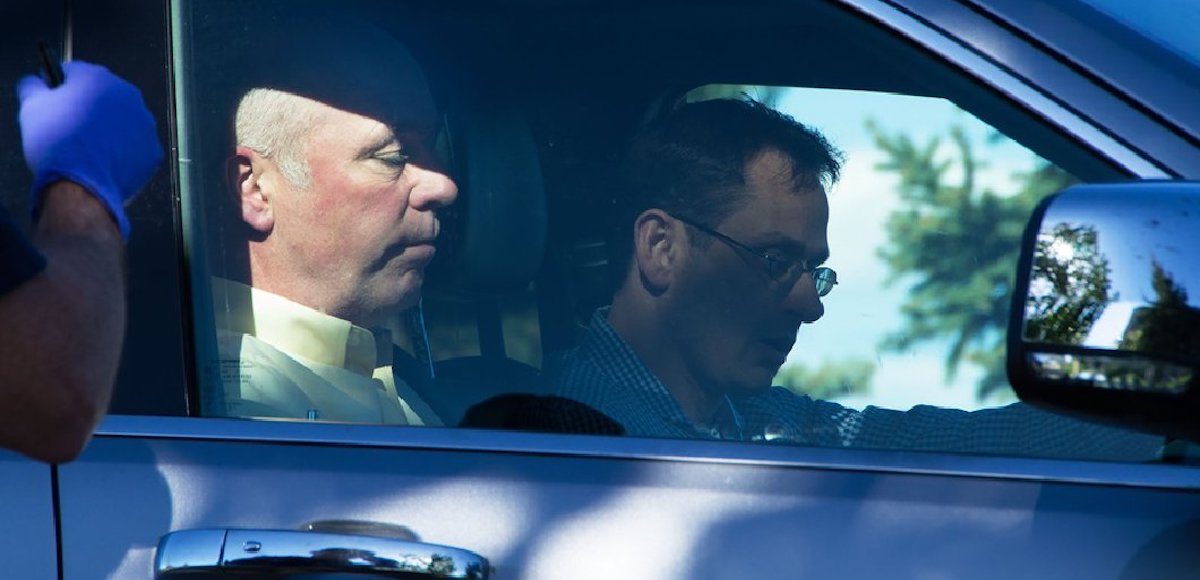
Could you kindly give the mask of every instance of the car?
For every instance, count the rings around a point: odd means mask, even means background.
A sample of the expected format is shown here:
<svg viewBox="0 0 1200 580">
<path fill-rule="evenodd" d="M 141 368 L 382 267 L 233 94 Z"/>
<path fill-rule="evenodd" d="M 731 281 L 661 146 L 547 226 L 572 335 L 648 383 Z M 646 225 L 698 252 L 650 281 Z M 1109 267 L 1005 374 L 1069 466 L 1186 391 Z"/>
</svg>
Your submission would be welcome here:
<svg viewBox="0 0 1200 580">
<path fill-rule="evenodd" d="M 370 20 L 402 41 L 424 68 L 445 115 L 441 148 L 461 189 L 422 298 L 423 324 L 401 319 L 418 371 L 436 377 L 421 394 L 449 426 L 490 396 L 541 388 L 533 381 L 575 346 L 592 311 L 606 301 L 607 214 L 622 152 L 636 129 L 676 103 L 747 94 L 820 129 L 847 154 L 843 179 L 830 194 L 832 262 L 842 276 L 820 322 L 804 328 L 775 383 L 852 408 L 934 406 L 973 411 L 1013 404 L 1017 392 L 1069 416 L 1121 421 L 1091 406 L 1095 393 L 1045 399 L 1004 372 L 1012 307 L 1025 228 L 1041 201 L 1072 184 L 1167 182 L 1184 187 L 1200 173 L 1200 57 L 1190 33 L 1195 14 L 1101 0 L 968 0 L 616 1 L 567 0 L 280 2 L 102 0 L 53 4 L 16 0 L 0 10 L 12 30 L 0 37 L 0 83 L 37 69 L 36 39 L 61 40 L 64 54 L 105 64 L 140 87 L 159 124 L 169 161 L 129 210 L 134 232 L 129 244 L 130 318 L 124 358 L 109 416 L 77 461 L 49 466 L 0 452 L 1 556 L 12 578 L 168 578 L 199 574 L 363 574 L 473 578 L 1175 578 L 1195 575 L 1200 478 L 1194 447 L 1165 423 L 1137 424 L 1127 437 L 1162 437 L 1161 449 L 1146 456 L 1098 457 L 1081 445 L 1045 452 L 1033 431 L 1014 453 L 972 452 L 955 444 L 839 446 L 326 422 L 317 414 L 284 421 L 221 416 L 222 377 L 211 276 L 230 239 L 211 210 L 229 117 L 213 114 L 211 88 L 238 73 L 242 46 L 294 8 Z M 29 184 L 13 125 L 1 126 L 3 201 L 19 216 Z M 1046 384 L 1071 377 L 1070 359 L 1054 359 Z M 15 119 L 11 98 L 0 109 Z"/>
</svg>

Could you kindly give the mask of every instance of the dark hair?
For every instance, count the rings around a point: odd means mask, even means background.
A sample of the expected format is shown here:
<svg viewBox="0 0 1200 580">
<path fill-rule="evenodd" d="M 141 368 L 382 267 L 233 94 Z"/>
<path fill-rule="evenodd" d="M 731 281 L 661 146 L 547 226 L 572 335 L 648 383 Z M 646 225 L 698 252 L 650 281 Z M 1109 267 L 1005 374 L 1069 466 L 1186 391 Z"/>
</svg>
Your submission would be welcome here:
<svg viewBox="0 0 1200 580">
<path fill-rule="evenodd" d="M 634 137 L 622 170 L 623 186 L 616 194 L 614 217 L 617 221 L 610 244 L 610 265 L 616 288 L 623 282 L 633 254 L 632 226 L 637 217 L 647 209 L 656 208 L 710 227 L 717 227 L 746 199 L 745 166 L 766 149 L 778 150 L 789 159 L 796 187 L 807 188 L 835 183 L 841 174 L 842 154 L 821 133 L 796 121 L 791 117 L 748 98 L 737 99 L 718 99 L 682 104 L 662 118 L 647 125 Z"/>
</svg>

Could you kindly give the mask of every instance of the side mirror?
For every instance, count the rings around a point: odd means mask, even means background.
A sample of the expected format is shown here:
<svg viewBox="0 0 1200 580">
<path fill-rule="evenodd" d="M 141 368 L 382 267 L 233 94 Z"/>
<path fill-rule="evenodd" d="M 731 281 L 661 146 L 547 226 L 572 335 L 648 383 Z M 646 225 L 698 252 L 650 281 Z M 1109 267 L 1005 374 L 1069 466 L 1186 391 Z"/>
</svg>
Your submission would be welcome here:
<svg viewBox="0 0 1200 580">
<path fill-rule="evenodd" d="M 1024 237 L 1008 331 L 1007 371 L 1010 381 L 1021 400 L 1055 410 L 1179 438 L 1200 439 L 1200 183 L 1144 182 L 1140 183 L 1075 186 L 1045 200 L 1033 214 Z"/>
</svg>

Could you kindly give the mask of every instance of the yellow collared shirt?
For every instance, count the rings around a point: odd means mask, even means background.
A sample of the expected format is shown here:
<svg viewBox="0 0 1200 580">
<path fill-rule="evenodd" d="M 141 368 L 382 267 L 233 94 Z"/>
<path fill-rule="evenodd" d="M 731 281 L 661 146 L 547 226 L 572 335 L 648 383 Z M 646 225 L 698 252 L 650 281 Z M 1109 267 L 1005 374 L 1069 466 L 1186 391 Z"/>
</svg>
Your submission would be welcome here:
<svg viewBox="0 0 1200 580">
<path fill-rule="evenodd" d="M 398 393 L 391 367 L 391 340 L 387 331 L 371 331 L 268 292 L 236 282 L 213 278 L 214 310 L 224 398 L 224 416 L 284 418 L 344 422 L 422 425 L 437 419 L 427 416 L 424 421 Z M 410 397 L 416 395 L 405 385 L 399 387 Z M 427 409 L 423 401 L 413 401 L 416 406 Z"/>
</svg>

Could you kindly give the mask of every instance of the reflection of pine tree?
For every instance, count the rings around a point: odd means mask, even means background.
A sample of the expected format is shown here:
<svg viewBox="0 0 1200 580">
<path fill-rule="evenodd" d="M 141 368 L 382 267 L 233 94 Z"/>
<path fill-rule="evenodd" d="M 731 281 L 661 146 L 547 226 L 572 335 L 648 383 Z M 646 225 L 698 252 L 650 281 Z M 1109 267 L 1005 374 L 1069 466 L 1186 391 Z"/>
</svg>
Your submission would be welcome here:
<svg viewBox="0 0 1200 580">
<path fill-rule="evenodd" d="M 1096 229 L 1090 226 L 1072 226 L 1067 223 L 1059 223 L 1047 232 L 1040 232 L 1037 240 L 1030 279 L 1030 294 L 1026 304 L 1026 325 L 1024 336 L 1027 340 L 1068 345 L 1081 345 L 1109 302 L 1117 297 L 1108 295 L 1111 289 L 1109 262 L 1099 251 Z"/>
<path fill-rule="evenodd" d="M 1188 307 L 1188 295 L 1186 289 L 1179 285 L 1156 259 L 1152 264 L 1153 271 L 1152 276 L 1152 287 L 1155 293 L 1154 305 L 1166 309 L 1182 310 Z"/>
<path fill-rule="evenodd" d="M 891 244 L 878 252 L 896 280 L 905 276 L 914 281 L 902 310 L 905 326 L 885 339 L 882 347 L 901 352 L 920 342 L 947 339 L 952 343 L 944 361 L 950 379 L 964 360 L 982 367 L 985 373 L 977 386 L 980 398 L 1007 388 L 1004 366 L 1004 336 L 1017 257 L 1025 224 L 1034 206 L 1042 198 L 1077 181 L 1072 176 L 1042 160 L 1032 171 L 1014 175 L 1021 187 L 1015 195 L 1003 196 L 977 185 L 976 172 L 982 165 L 962 127 L 950 128 L 949 143 L 955 153 L 949 160 L 941 154 L 942 138 L 934 138 L 922 145 L 903 134 L 888 134 L 872 121 L 867 127 L 887 159 L 876 168 L 895 173 L 900 178 L 899 193 L 903 205 L 890 216 L 886 226 Z M 948 173 L 956 167 L 962 176 L 952 183 Z"/>
<path fill-rule="evenodd" d="M 1132 315 L 1124 336 L 1119 345 L 1120 349 L 1187 357 L 1200 356 L 1200 311 L 1189 306 L 1187 290 L 1179 285 L 1156 259 L 1152 265 L 1152 287 L 1156 295 L 1149 306 L 1138 308 Z"/>
</svg>

